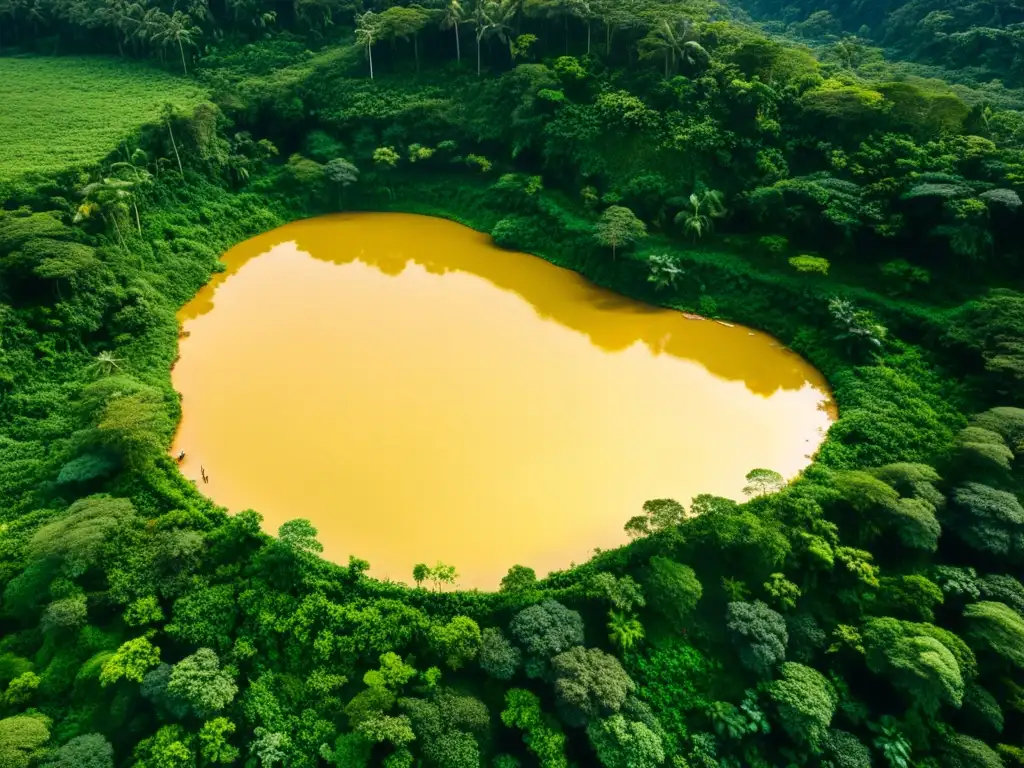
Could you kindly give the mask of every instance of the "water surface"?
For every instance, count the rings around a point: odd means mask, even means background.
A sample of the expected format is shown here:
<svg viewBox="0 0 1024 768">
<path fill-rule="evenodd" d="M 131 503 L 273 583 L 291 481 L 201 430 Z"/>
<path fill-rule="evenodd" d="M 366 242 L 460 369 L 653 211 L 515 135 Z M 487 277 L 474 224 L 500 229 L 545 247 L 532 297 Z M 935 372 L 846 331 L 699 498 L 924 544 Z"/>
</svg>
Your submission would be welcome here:
<svg viewBox="0 0 1024 768">
<path fill-rule="evenodd" d="M 823 376 L 764 333 L 702 321 L 623 298 L 536 257 L 497 249 L 488 237 L 446 220 L 403 214 L 342 214 L 293 223 L 239 245 L 223 256 L 227 266 L 180 312 L 184 333 L 172 381 L 183 397 L 183 418 L 172 450 L 188 453 L 181 470 L 211 498 L 234 512 L 251 508 L 263 514 L 268 532 L 297 516 L 312 519 L 329 559 L 346 563 L 350 553 L 371 561 L 371 574 L 409 582 L 415 562 L 456 564 L 462 587 L 494 588 L 509 566 L 518 562 L 544 573 L 624 542 L 623 523 L 649 498 L 672 497 L 685 502 L 702 492 L 740 498 L 747 470 L 768 467 L 790 477 L 807 465 L 831 421 Z"/>
</svg>

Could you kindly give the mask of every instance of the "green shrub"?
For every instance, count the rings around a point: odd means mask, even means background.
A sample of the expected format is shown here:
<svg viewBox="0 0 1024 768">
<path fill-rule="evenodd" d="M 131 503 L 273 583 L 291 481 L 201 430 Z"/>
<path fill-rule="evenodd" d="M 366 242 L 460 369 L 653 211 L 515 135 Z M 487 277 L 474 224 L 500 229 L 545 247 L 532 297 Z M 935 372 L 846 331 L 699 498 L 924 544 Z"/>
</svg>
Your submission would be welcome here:
<svg viewBox="0 0 1024 768">
<path fill-rule="evenodd" d="M 808 255 L 792 256 L 787 262 L 800 273 L 828 275 L 830 263 L 826 258 Z"/>
</svg>

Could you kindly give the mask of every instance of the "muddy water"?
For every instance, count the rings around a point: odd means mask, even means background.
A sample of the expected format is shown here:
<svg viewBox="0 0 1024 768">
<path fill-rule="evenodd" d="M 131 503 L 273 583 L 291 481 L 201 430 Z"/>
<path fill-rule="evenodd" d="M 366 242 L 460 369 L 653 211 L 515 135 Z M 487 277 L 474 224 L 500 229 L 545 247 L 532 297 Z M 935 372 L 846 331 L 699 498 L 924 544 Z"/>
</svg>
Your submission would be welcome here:
<svg viewBox="0 0 1024 768">
<path fill-rule="evenodd" d="M 291 518 L 311 518 L 329 559 L 345 563 L 351 553 L 371 561 L 371 575 L 409 582 L 415 562 L 456 564 L 461 587 L 493 588 L 513 563 L 529 565 L 542 574 L 624 542 L 623 524 L 650 498 L 672 497 L 685 502 L 703 492 L 739 498 L 747 470 L 767 466 L 790 478 L 806 465 L 831 422 L 826 383 L 817 371 L 765 335 L 647 306 L 600 289 L 577 275 L 532 256 L 496 249 L 487 236 L 442 219 L 400 214 L 352 214 L 293 223 L 244 243 L 225 254 L 226 268 L 179 313 L 185 332 L 172 381 L 183 397 L 183 417 L 173 450 L 188 453 L 181 470 L 212 498 L 232 511 L 256 509 L 270 532 Z"/>
</svg>

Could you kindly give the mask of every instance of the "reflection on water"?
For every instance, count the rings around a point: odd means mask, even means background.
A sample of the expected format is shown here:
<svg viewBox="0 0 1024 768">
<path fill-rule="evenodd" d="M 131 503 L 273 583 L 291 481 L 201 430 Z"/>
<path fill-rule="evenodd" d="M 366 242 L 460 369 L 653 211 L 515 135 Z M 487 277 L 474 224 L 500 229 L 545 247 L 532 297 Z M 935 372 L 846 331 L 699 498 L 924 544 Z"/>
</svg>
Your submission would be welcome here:
<svg viewBox="0 0 1024 768">
<path fill-rule="evenodd" d="M 326 557 L 344 563 L 350 553 L 370 560 L 372 575 L 409 582 L 413 563 L 443 561 L 457 565 L 462 587 L 494 588 L 511 563 L 529 565 L 541 573 L 586 559 L 594 547 L 613 547 L 625 539 L 621 526 L 647 498 L 672 497 L 685 502 L 701 491 L 738 498 L 748 469 L 767 466 L 791 477 L 807 464 L 830 422 L 826 385 L 819 373 L 764 334 L 691 319 L 612 294 L 536 257 L 496 249 L 485 235 L 440 219 L 402 214 L 335 215 L 294 223 L 244 243 L 225 254 L 228 269 L 214 278 L 180 313 L 185 333 L 172 380 L 183 397 L 183 417 L 173 450 L 188 453 L 181 469 L 217 502 L 233 511 L 254 508 L 271 532 L 288 519 L 308 517 L 319 530 Z M 199 480 L 202 464 L 210 482 Z"/>
</svg>

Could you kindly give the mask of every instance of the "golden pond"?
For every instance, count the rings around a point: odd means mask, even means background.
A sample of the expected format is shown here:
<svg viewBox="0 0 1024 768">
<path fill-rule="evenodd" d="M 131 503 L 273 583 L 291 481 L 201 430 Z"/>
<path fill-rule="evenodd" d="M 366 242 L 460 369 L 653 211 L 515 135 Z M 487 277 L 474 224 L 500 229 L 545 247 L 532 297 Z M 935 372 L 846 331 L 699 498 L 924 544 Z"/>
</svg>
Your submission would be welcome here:
<svg viewBox="0 0 1024 768">
<path fill-rule="evenodd" d="M 541 575 L 626 541 L 623 525 L 647 499 L 670 497 L 686 503 L 699 492 L 740 498 L 746 472 L 764 466 L 791 477 L 808 464 L 831 421 L 826 383 L 815 369 L 762 333 L 695 319 L 620 297 L 537 257 L 498 249 L 487 236 L 443 219 L 403 214 L 341 214 L 293 223 L 241 244 L 223 256 L 227 266 L 180 312 L 184 332 L 172 380 L 183 398 L 183 417 L 172 451 L 186 450 L 182 471 L 216 502 L 234 512 L 252 508 L 261 513 L 270 532 L 289 519 L 309 518 L 318 529 L 325 557 L 344 564 L 351 553 L 371 561 L 371 575 L 409 582 L 414 563 L 443 561 L 457 566 L 460 586 L 493 589 L 512 563 L 532 566 Z"/>
</svg>

